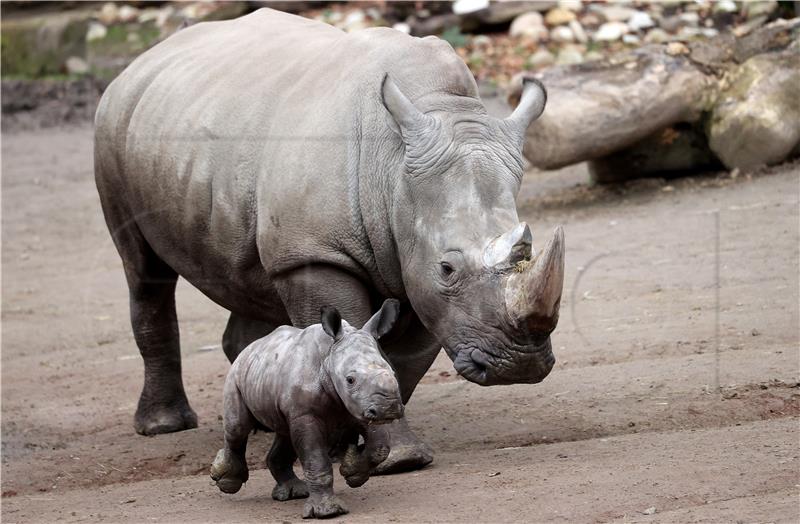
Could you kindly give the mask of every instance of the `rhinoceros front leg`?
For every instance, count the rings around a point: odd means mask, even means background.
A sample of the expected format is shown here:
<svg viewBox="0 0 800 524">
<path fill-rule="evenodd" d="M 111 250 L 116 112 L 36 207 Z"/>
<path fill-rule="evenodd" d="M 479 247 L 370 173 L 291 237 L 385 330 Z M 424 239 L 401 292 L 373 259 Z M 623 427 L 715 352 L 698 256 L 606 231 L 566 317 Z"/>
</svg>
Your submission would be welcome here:
<svg viewBox="0 0 800 524">
<path fill-rule="evenodd" d="M 347 509 L 343 502 L 333 493 L 333 471 L 331 462 L 328 452 L 328 442 L 321 424 L 314 416 L 305 415 L 291 421 L 291 438 L 293 446 L 300 458 L 309 495 L 303 509 L 303 518 L 328 518 L 347 513 Z"/>
<path fill-rule="evenodd" d="M 415 314 L 412 318 L 404 335 L 382 346 L 397 375 L 404 404 L 407 404 L 416 386 L 434 361 L 441 347 L 420 322 Z M 373 470 L 372 475 L 381 475 L 397 473 L 419 469 L 431 463 L 433 459 L 433 450 L 414 433 L 409 426 L 407 419 L 403 417 L 392 422 L 387 428 L 390 450 L 390 455 Z"/>
</svg>

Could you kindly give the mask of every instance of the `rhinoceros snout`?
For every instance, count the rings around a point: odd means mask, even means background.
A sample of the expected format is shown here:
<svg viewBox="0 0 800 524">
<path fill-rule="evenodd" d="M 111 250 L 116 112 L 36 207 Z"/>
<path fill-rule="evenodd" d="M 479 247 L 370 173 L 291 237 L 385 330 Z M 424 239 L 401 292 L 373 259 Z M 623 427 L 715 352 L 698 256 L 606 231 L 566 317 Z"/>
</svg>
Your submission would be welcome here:
<svg viewBox="0 0 800 524">
<path fill-rule="evenodd" d="M 371 423 L 377 424 L 388 423 L 396 419 L 401 418 L 404 414 L 404 407 L 401 400 L 397 399 L 389 403 L 385 402 L 378 402 L 374 403 L 364 410 L 363 417 Z"/>
<path fill-rule="evenodd" d="M 474 348 L 460 350 L 454 360 L 454 367 L 458 373 L 468 380 L 483 386 L 541 382 L 551 371 L 555 363 L 555 359 L 549 341 L 540 346 L 523 347 L 507 350 L 502 357 L 493 356 L 489 353 L 480 349 Z"/>
</svg>

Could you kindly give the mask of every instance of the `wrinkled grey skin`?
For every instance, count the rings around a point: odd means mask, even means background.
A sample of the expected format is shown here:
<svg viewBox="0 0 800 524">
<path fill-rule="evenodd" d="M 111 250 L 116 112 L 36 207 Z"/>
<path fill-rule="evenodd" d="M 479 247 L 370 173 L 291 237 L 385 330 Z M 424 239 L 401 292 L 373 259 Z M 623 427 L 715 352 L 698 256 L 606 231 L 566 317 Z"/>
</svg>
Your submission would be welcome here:
<svg viewBox="0 0 800 524">
<path fill-rule="evenodd" d="M 540 382 L 554 365 L 549 334 L 556 326 L 563 279 L 564 241 L 560 227 L 538 257 L 533 255 L 531 230 L 518 219 L 515 202 L 522 175 L 521 150 L 527 126 L 544 110 L 545 90 L 536 82 L 527 83 L 518 108 L 502 121 L 487 115 L 470 71 L 447 43 L 436 38 L 417 39 L 385 27 L 347 34 L 327 25 L 263 8 L 238 20 L 197 24 L 181 31 L 141 55 L 106 89 L 96 115 L 95 173 L 102 206 L 129 283 L 133 331 L 145 364 L 145 381 L 135 418 L 136 431 L 145 435 L 180 430 L 198 425 L 183 390 L 174 289 L 179 275 L 231 313 L 222 346 L 231 361 L 249 343 L 285 323 L 304 328 L 318 321 L 319 307 L 330 303 L 356 326 L 363 325 L 386 297 L 402 301 L 401 320 L 382 346 L 400 381 L 404 403 L 443 346 L 461 375 L 481 385 Z M 390 425 L 391 455 L 377 470 L 387 472 L 419 467 L 431 461 L 431 451 L 412 434 L 404 417 Z"/>
<path fill-rule="evenodd" d="M 229 371 L 224 388 L 224 424 L 225 446 L 217 455 L 211 469 L 211 476 L 221 491 L 235 494 L 249 477 L 245 456 L 248 435 L 257 427 L 275 430 L 275 439 L 267 459 L 267 466 L 277 483 L 272 493 L 274 500 L 310 497 L 303 509 L 303 518 L 324 518 L 346 513 L 347 509 L 339 498 L 334 495 L 331 456 L 341 454 L 343 447 L 348 448 L 339 470 L 351 487 L 361 486 L 369 477 L 369 472 L 389 455 L 388 433 L 384 424 L 403 416 L 403 407 L 398 382 L 390 365 L 383 357 L 377 341 L 391 329 L 399 314 L 399 302 L 390 298 L 360 331 L 344 322 L 335 308 L 323 307 L 321 323 L 302 329 L 285 326 L 254 342 L 241 352 Z M 298 456 L 304 469 L 305 483 L 295 476 L 292 466 Z M 363 450 L 356 450 L 359 434 L 364 438 Z"/>
</svg>

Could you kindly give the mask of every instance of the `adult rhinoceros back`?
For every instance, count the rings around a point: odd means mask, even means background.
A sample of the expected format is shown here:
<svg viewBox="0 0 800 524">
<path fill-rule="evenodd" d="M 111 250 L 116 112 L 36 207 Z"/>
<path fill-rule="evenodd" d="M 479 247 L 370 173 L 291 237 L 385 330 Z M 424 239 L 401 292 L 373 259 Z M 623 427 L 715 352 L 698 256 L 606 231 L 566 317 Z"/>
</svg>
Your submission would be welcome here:
<svg viewBox="0 0 800 524">
<path fill-rule="evenodd" d="M 515 113 L 503 121 L 487 116 L 470 72 L 448 44 L 436 38 L 417 39 L 390 29 L 378 28 L 347 34 L 327 25 L 263 8 L 237 20 L 199 24 L 183 30 L 141 55 L 108 88 L 96 112 L 95 176 L 107 223 L 122 258 L 130 290 L 133 331 L 145 362 L 145 383 L 135 420 L 140 434 L 174 431 L 197 425 L 182 388 L 174 287 L 180 275 L 232 313 L 222 345 L 231 360 L 250 341 L 287 322 L 302 328 L 317 321 L 320 305 L 333 305 L 356 324 L 365 322 L 386 297 L 396 297 L 404 303 L 404 319 L 383 344 L 407 399 L 442 345 L 462 375 L 483 385 L 541 381 L 554 364 L 548 335 L 556 326 L 563 274 L 563 235 L 559 228 L 541 254 L 534 258 L 529 227 L 518 221 L 514 201 L 522 174 L 521 150 L 526 126 L 544 110 L 544 89 L 530 82 Z M 402 421 L 396 424 L 392 454 L 384 468 L 417 466 L 431 459 Z"/>
</svg>

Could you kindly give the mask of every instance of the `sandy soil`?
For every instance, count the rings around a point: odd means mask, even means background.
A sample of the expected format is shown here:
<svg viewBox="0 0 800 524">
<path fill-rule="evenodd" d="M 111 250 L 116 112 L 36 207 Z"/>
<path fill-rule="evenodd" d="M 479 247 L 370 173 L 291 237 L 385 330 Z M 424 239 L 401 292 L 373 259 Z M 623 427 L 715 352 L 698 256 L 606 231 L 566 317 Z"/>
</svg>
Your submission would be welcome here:
<svg viewBox="0 0 800 524">
<path fill-rule="evenodd" d="M 355 491 L 337 479 L 338 490 L 351 509 L 347 521 L 645 521 L 649 522 L 738 521 L 794 522 L 800 519 L 800 428 L 798 272 L 800 165 L 794 164 L 749 177 L 709 176 L 671 181 L 651 180 L 608 189 L 587 186 L 585 171 L 527 175 L 520 197 L 520 215 L 531 223 L 538 246 L 556 223 L 565 224 L 568 244 L 566 287 L 560 325 L 553 338 L 559 364 L 541 385 L 482 388 L 457 378 L 445 356 L 439 358 L 408 406 L 409 421 L 437 452 L 433 466 L 411 474 L 374 478 Z M 218 345 L 226 318 L 225 312 L 182 281 L 178 293 L 187 393 L 201 420 L 198 430 L 149 438 L 134 435 L 132 418 L 142 379 L 142 366 L 128 326 L 127 293 L 119 260 L 103 223 L 91 175 L 91 129 L 81 127 L 2 136 L 3 269 L 2 320 L 2 514 L 3 522 L 108 521 L 226 522 L 298 520 L 302 502 L 274 503 L 269 495 L 273 484 L 262 464 L 271 436 L 258 433 L 250 446 L 251 480 L 238 495 L 224 496 L 211 484 L 206 471 L 221 442 L 221 387 L 228 364 Z M 715 290 L 716 274 L 720 279 L 719 310 Z"/>
</svg>

